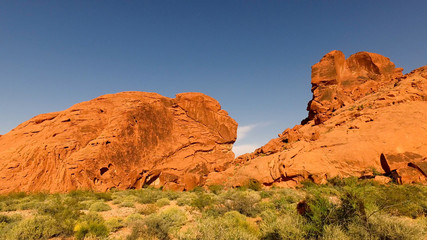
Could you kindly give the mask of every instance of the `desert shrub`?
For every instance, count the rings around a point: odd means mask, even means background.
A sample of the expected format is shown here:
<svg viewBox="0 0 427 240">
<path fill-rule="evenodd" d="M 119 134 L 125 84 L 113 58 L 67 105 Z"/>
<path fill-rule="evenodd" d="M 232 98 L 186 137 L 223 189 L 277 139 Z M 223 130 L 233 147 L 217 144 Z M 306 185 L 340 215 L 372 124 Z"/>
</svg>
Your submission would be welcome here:
<svg viewBox="0 0 427 240">
<path fill-rule="evenodd" d="M 217 195 L 223 191 L 224 190 L 224 186 L 222 185 L 210 185 L 208 188 L 210 192 L 211 192 Z"/>
<path fill-rule="evenodd" d="M 291 204 L 287 196 L 279 195 L 280 194 L 275 194 L 270 200 L 270 202 L 269 202 L 275 210 L 280 211 L 286 211 L 289 207 L 290 203 Z M 292 201 L 293 203 L 293 200 Z"/>
<path fill-rule="evenodd" d="M 306 220 L 305 229 L 308 238 L 316 238 L 323 235 L 324 226 L 330 224 L 330 220 L 329 218 L 334 207 L 327 199 L 318 195 L 314 197 L 305 199 L 303 204 L 306 204 L 305 210 L 301 212 L 307 221 Z"/>
<path fill-rule="evenodd" d="M 161 207 L 166 206 L 170 204 L 170 202 L 168 198 L 160 198 L 162 199 L 158 199 L 155 204 L 156 206 Z"/>
<path fill-rule="evenodd" d="M 138 202 L 143 204 L 154 203 L 159 199 L 164 197 L 164 193 L 161 190 L 149 188 L 145 188 L 143 189 L 138 190 L 140 191 L 135 192 L 135 196 L 139 199 L 137 199 Z"/>
<path fill-rule="evenodd" d="M 196 186 L 195 188 L 190 191 L 193 192 L 198 193 L 202 192 L 206 192 L 206 191 L 203 187 L 199 186 Z"/>
<path fill-rule="evenodd" d="M 275 191 L 271 190 L 263 190 L 259 192 L 262 199 L 264 199 L 272 197 L 274 195 Z"/>
<path fill-rule="evenodd" d="M 303 199 L 305 194 L 304 194 L 299 191 L 293 189 L 289 189 L 283 188 L 284 189 L 280 189 L 276 190 L 272 197 L 277 197 L 281 198 L 287 202 L 290 203 L 296 203 Z"/>
<path fill-rule="evenodd" d="M 148 238 L 149 239 L 154 237 L 162 240 L 165 239 L 171 239 L 171 235 L 172 235 L 178 231 L 180 227 L 184 224 L 186 220 L 186 216 L 184 212 L 178 208 L 172 207 L 162 211 L 158 213 L 152 214 L 147 216 L 144 220 L 133 227 L 132 232 L 128 239 Z"/>
<path fill-rule="evenodd" d="M 11 217 L 6 215 L 0 214 L 0 239 L 5 238 L 7 237 L 5 236 L 9 230 L 12 226 L 11 226 L 14 221 L 15 220 Z"/>
<path fill-rule="evenodd" d="M 215 202 L 215 200 L 211 194 L 203 192 L 198 192 L 196 196 L 192 199 L 191 206 L 192 206 L 200 210 L 201 211 L 205 209 L 207 207 L 211 205 Z"/>
<path fill-rule="evenodd" d="M 375 238 L 380 239 L 401 240 L 420 239 L 424 239 L 427 237 L 426 233 L 426 228 L 425 224 L 406 218 L 402 217 L 397 217 L 386 215 L 381 214 L 372 217 L 369 222 L 369 233 Z"/>
<path fill-rule="evenodd" d="M 138 213 L 142 214 L 143 215 L 149 215 L 158 211 L 159 207 L 155 204 L 146 204 L 142 205 L 139 209 L 138 207 Z"/>
<path fill-rule="evenodd" d="M 78 219 L 81 215 L 79 203 L 75 199 L 67 198 L 63 200 L 57 196 L 53 196 L 52 199 L 43 203 L 38 206 L 37 212 L 41 215 L 53 217 L 57 223 L 57 225 L 61 230 L 61 235 L 68 236 L 73 234 L 73 227 Z"/>
<path fill-rule="evenodd" d="M 80 201 L 91 200 L 95 200 L 97 199 L 95 195 L 94 196 L 94 192 L 90 191 L 82 190 L 76 190 L 69 192 L 66 196 L 76 200 L 80 202 Z"/>
<path fill-rule="evenodd" d="M 99 214 L 92 212 L 89 213 L 81 216 L 74 227 L 74 237 L 79 240 L 84 239 L 88 237 L 105 237 L 107 236 L 109 232 L 107 227 L 105 224 L 104 220 Z"/>
<path fill-rule="evenodd" d="M 135 207 L 135 205 L 133 201 L 124 201 L 118 206 L 122 207 L 133 208 Z"/>
<path fill-rule="evenodd" d="M 75 233 L 75 238 L 79 240 L 88 238 L 89 237 L 104 237 L 108 236 L 108 230 L 104 223 L 90 222 L 81 222 L 76 225 L 74 229 Z"/>
<path fill-rule="evenodd" d="M 8 223 L 12 222 L 12 218 L 6 215 L 0 214 L 0 224 L 3 223 Z"/>
<path fill-rule="evenodd" d="M 338 224 L 347 230 L 348 225 L 352 222 L 356 221 L 364 223 L 368 222 L 367 221 L 367 217 L 365 207 L 365 205 L 363 201 L 357 194 L 349 192 L 345 192 L 341 198 L 341 204 L 337 207 L 331 211 L 328 221 L 333 224 Z"/>
<path fill-rule="evenodd" d="M 91 205 L 98 201 L 92 199 L 90 200 L 84 200 L 79 202 L 81 210 L 90 210 L 88 209 L 92 206 Z"/>
<path fill-rule="evenodd" d="M 368 216 L 366 214 L 365 206 L 363 201 L 356 193 L 346 192 L 341 196 L 339 204 L 333 204 L 326 198 L 319 195 L 306 199 L 305 202 L 307 206 L 306 210 L 301 213 L 307 219 L 306 229 L 308 237 L 317 237 L 323 235 L 327 225 L 337 225 L 346 230 L 348 229 L 348 225 L 356 221 L 362 224 L 366 224 Z"/>
<path fill-rule="evenodd" d="M 43 203 L 40 203 L 40 202 L 36 200 L 32 200 L 32 201 L 25 202 L 20 204 L 19 207 L 19 209 L 23 210 L 36 209 Z"/>
<path fill-rule="evenodd" d="M 326 225 L 324 228 L 324 233 L 322 239 L 325 240 L 351 240 L 351 239 L 339 225 Z"/>
<path fill-rule="evenodd" d="M 375 188 L 375 192 L 370 195 L 366 196 L 367 200 L 375 203 L 379 211 L 387 213 L 398 216 L 406 216 L 410 217 L 415 218 L 422 215 L 426 216 L 427 212 L 427 190 L 425 187 L 414 185 L 407 185 L 403 186 L 399 185 L 391 185 L 389 186 L 380 186 Z"/>
<path fill-rule="evenodd" d="M 271 210 L 276 210 L 275 205 L 273 202 L 269 201 L 262 201 L 258 203 L 257 207 L 260 213 L 261 212 Z"/>
<path fill-rule="evenodd" d="M 355 240 L 375 239 L 369 232 L 369 228 L 366 224 L 359 222 L 356 221 L 351 223 L 347 226 L 346 234 L 350 239 Z"/>
<path fill-rule="evenodd" d="M 259 211 L 256 205 L 260 202 L 261 198 L 258 192 L 252 191 L 251 190 L 245 191 L 234 190 L 230 190 L 224 193 L 226 194 L 221 195 L 222 199 L 222 202 L 229 212 L 230 211 L 234 210 L 247 216 L 255 216 Z"/>
<path fill-rule="evenodd" d="M 165 199 L 166 198 L 170 200 L 175 200 L 179 198 L 182 194 L 186 194 L 181 192 L 175 191 L 163 191 L 163 195 Z"/>
<path fill-rule="evenodd" d="M 35 217 L 23 220 L 12 227 L 6 236 L 6 239 L 17 240 L 48 239 L 57 236 L 61 234 L 61 229 L 58 225 L 55 219 L 49 216 L 35 216 Z"/>
<path fill-rule="evenodd" d="M 105 225 L 106 225 L 109 232 L 115 232 L 124 227 L 125 225 L 123 219 L 119 218 L 111 218 L 105 221 Z"/>
<path fill-rule="evenodd" d="M 193 200 L 193 199 L 197 197 L 197 193 L 189 192 L 191 193 L 186 193 L 182 195 L 178 198 L 176 200 L 178 206 L 190 206 L 192 204 Z"/>
<path fill-rule="evenodd" d="M 110 201 L 112 200 L 112 193 L 110 192 L 95 192 L 94 195 L 96 198 L 97 199 L 99 200 Z"/>
<path fill-rule="evenodd" d="M 275 210 L 268 210 L 261 213 L 262 221 L 260 225 L 261 235 L 261 240 L 290 239 L 304 239 L 303 223 L 303 219 L 299 216 L 294 214 L 283 214 L 277 215 Z"/>
<path fill-rule="evenodd" d="M 103 202 L 97 202 L 93 203 L 90 207 L 89 210 L 90 211 L 98 212 L 111 210 L 111 207 L 107 204 Z"/>
<path fill-rule="evenodd" d="M 8 200 L 5 200 L 1 203 L 0 208 L 1 211 L 14 211 L 18 210 L 18 206 L 17 202 L 11 199 L 6 199 Z"/>
<path fill-rule="evenodd" d="M 358 184 L 362 182 L 355 177 L 350 177 L 346 178 L 338 177 L 339 176 L 328 179 L 329 186 L 330 185 L 336 187 L 353 186 L 357 185 Z"/>
<path fill-rule="evenodd" d="M 133 227 L 144 219 L 144 218 L 141 214 L 137 213 L 133 213 L 126 217 L 125 222 L 126 226 L 131 227 Z"/>
<path fill-rule="evenodd" d="M 227 208 L 221 205 L 213 205 L 204 209 L 202 213 L 203 217 L 218 217 L 224 215 L 228 210 Z"/>
<path fill-rule="evenodd" d="M 194 239 L 208 240 L 212 239 L 223 240 L 229 239 L 240 240 L 247 240 L 258 239 L 259 231 L 256 225 L 249 222 L 245 216 L 236 211 L 227 212 L 227 213 L 220 217 L 209 217 L 200 219 L 197 224 L 196 231 Z"/>
<path fill-rule="evenodd" d="M 249 179 L 247 183 L 241 187 L 245 188 L 243 189 L 250 189 L 256 191 L 261 191 L 262 189 L 262 185 L 258 180 L 254 179 Z"/>
</svg>

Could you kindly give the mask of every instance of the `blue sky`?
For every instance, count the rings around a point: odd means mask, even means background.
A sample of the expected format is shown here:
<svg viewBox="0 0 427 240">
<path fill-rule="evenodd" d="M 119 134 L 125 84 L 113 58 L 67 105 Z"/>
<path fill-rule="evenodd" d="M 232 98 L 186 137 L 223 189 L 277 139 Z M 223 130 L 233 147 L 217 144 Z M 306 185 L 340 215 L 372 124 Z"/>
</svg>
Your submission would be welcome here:
<svg viewBox="0 0 427 240">
<path fill-rule="evenodd" d="M 306 106 L 311 97 L 310 87 L 310 67 L 321 59 L 324 54 L 335 49 L 341 50 L 348 56 L 359 51 L 368 51 L 378 53 L 390 58 L 397 66 L 405 68 L 404 73 L 427 64 L 427 1 L 233 1 L 174 1 L 0 1 L 0 134 L 5 134 L 20 123 L 40 113 L 64 110 L 76 103 L 89 100 L 104 94 L 125 91 L 141 91 L 156 92 L 169 97 L 181 92 L 202 92 L 215 98 L 240 125 L 239 134 L 236 150 L 240 153 L 262 145 L 285 129 L 299 123 L 307 115 Z"/>
</svg>

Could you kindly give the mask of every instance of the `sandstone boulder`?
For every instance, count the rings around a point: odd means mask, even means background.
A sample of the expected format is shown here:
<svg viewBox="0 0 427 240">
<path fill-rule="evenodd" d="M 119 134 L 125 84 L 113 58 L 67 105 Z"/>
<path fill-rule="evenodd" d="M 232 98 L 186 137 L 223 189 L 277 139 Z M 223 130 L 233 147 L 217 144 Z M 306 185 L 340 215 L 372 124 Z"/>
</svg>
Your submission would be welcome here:
<svg viewBox="0 0 427 240">
<path fill-rule="evenodd" d="M 223 110 L 218 102 L 212 98 L 200 93 L 188 93 L 178 94 L 174 100 L 155 93 L 133 92 L 124 92 L 99 97 L 90 101 L 77 104 L 64 111 L 39 115 L 23 123 L 0 138 L 0 193 L 20 191 L 32 192 L 39 191 L 56 192 L 69 191 L 75 189 L 92 189 L 98 191 L 103 191 L 113 188 L 123 189 L 138 188 L 149 185 L 177 190 L 191 189 L 204 183 L 207 175 L 217 169 L 224 169 L 234 158 L 232 145 L 236 139 L 237 123 Z"/>
</svg>

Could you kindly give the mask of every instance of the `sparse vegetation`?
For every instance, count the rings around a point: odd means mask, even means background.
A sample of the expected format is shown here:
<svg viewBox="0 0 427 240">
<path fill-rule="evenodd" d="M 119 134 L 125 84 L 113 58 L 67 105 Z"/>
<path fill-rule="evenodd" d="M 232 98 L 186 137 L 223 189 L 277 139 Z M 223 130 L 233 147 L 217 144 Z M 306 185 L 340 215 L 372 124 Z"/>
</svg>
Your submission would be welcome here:
<svg viewBox="0 0 427 240">
<path fill-rule="evenodd" d="M 380 185 L 370 180 L 360 180 L 354 177 L 345 179 L 337 178 L 330 179 L 327 184 L 319 185 L 307 182 L 297 189 L 264 189 L 261 184 L 253 181 L 240 188 L 227 189 L 223 186 L 212 186 L 207 190 L 199 187 L 190 192 L 171 192 L 154 189 L 146 189 L 95 193 L 88 191 L 77 191 L 66 194 L 29 194 L 19 193 L 0 196 L 0 239 L 12 240 L 17 239 L 47 239 L 55 237 L 81 239 L 274 239 L 423 239 L 427 237 L 427 187 L 420 185 L 397 185 L 393 183 Z"/>
<path fill-rule="evenodd" d="M 107 204 L 103 202 L 96 202 L 92 204 L 89 209 L 91 211 L 99 212 L 111 210 L 111 207 Z"/>
</svg>

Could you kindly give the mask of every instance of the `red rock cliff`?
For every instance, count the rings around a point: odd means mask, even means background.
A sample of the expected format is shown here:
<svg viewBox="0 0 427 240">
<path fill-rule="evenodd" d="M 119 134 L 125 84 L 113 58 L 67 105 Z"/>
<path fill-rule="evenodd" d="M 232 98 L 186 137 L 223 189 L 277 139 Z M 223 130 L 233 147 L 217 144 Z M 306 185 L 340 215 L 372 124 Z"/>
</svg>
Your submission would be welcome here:
<svg viewBox="0 0 427 240">
<path fill-rule="evenodd" d="M 276 138 L 254 152 L 240 156 L 236 159 L 233 166 L 222 172 L 213 172 L 209 176 L 206 184 L 215 184 L 224 183 L 231 186 L 239 186 L 253 178 L 266 185 L 293 186 L 304 180 L 309 179 L 317 183 L 322 183 L 333 177 L 363 176 L 368 177 L 373 175 L 373 169 L 388 176 L 394 175 L 401 183 L 427 183 L 427 65 L 402 76 L 402 69 L 397 67 L 387 58 L 377 54 L 364 52 L 354 54 L 346 60 L 341 51 L 333 51 L 323 57 L 321 61 L 312 67 L 312 86 L 313 98 L 308 105 L 309 117 L 302 124 L 286 130 Z"/>
<path fill-rule="evenodd" d="M 206 177 L 210 172 L 223 170 L 234 157 L 231 149 L 236 137 L 237 123 L 224 111 L 216 100 L 201 93 L 188 93 L 178 94 L 174 100 L 154 93 L 134 92 L 124 92 L 116 94 L 105 95 L 87 102 L 79 103 L 64 111 L 39 115 L 20 125 L 0 138 L 0 193 L 19 191 L 33 192 L 38 191 L 60 192 L 76 189 L 92 189 L 100 192 L 113 188 L 123 189 L 132 188 L 140 188 L 145 185 L 151 185 L 178 190 L 191 189 L 204 183 Z"/>
<path fill-rule="evenodd" d="M 312 86 L 313 98 L 309 103 L 307 109 L 309 112 L 308 120 L 314 120 L 316 124 L 322 123 L 331 117 L 333 112 L 365 96 L 375 92 L 381 87 L 390 82 L 395 78 L 402 76 L 403 68 L 395 68 L 395 64 L 385 57 L 378 54 L 366 52 L 361 52 L 351 55 L 347 60 L 341 51 L 334 50 L 323 57 L 320 62 L 312 66 L 312 78 L 311 82 Z"/>
</svg>

